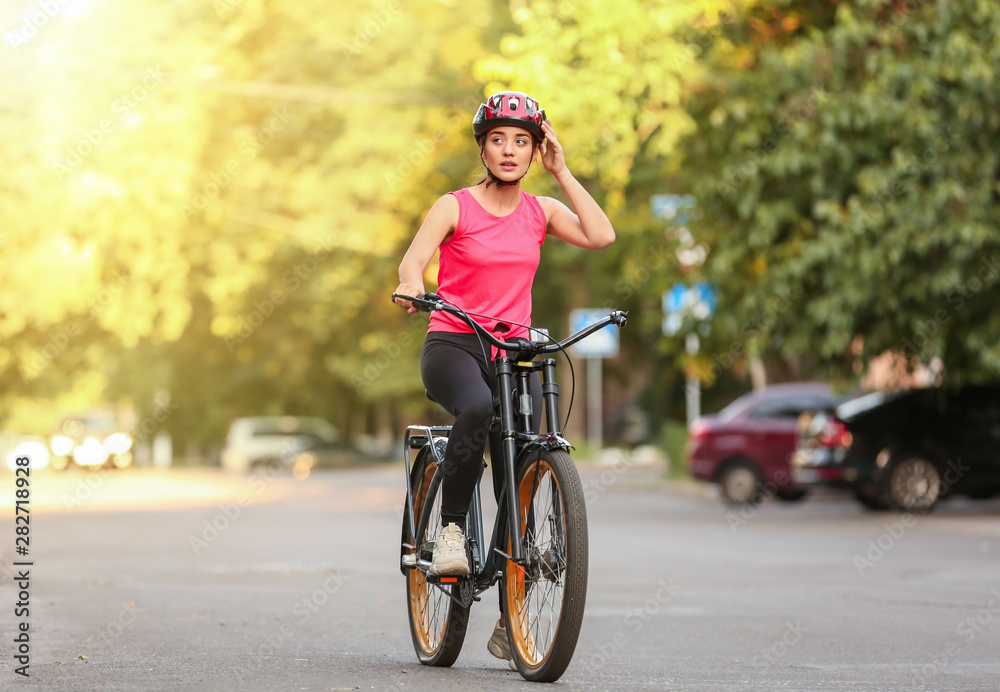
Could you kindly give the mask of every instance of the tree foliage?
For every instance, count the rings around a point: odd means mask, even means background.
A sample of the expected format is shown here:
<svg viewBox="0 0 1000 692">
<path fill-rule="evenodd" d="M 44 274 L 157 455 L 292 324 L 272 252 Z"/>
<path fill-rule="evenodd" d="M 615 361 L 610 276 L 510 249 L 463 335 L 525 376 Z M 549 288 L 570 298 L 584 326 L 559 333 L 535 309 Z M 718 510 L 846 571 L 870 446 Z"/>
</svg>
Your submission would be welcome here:
<svg viewBox="0 0 1000 692">
<path fill-rule="evenodd" d="M 620 240 L 599 254 L 547 242 L 535 288 L 536 322 L 560 330 L 571 307 L 608 306 L 634 310 L 616 373 L 623 396 L 655 402 L 679 382 L 681 342 L 661 335 L 660 295 L 675 282 L 709 279 L 720 289 L 719 311 L 703 344 L 702 371 L 740 369 L 747 353 L 779 360 L 802 355 L 847 376 L 857 360 L 894 348 L 925 362 L 939 356 L 950 379 L 983 379 L 1000 373 L 997 261 L 998 3 L 993 0 L 931 7 L 929 3 L 666 0 L 474 0 L 464 3 L 358 0 L 329 4 L 267 0 L 159 3 L 149 0 L 38 4 L 22 0 L 0 9 L 4 37 L 0 115 L 0 421 L 24 403 L 105 385 L 104 399 L 130 399 L 143 415 L 167 391 L 176 406 L 164 425 L 180 441 L 204 446 L 220 439 L 229 418 L 260 413 L 311 413 L 358 431 L 423 404 L 418 366 L 422 327 L 388 302 L 399 259 L 434 199 L 474 180 L 477 157 L 469 122 L 483 95 L 504 86 L 535 94 L 550 114 L 574 172 L 610 213 Z M 698 201 L 687 230 L 652 214 L 651 196 L 692 193 Z M 552 180 L 536 166 L 524 183 L 531 193 L 560 195 Z M 695 242 L 709 249 L 704 265 L 680 266 L 677 251 Z"/>
<path fill-rule="evenodd" d="M 815 12 L 811 21 L 785 23 L 795 29 L 750 51 L 748 36 L 766 23 L 760 12 L 750 12 L 725 30 L 704 55 L 711 75 L 688 106 L 700 129 L 684 146 L 693 175 L 686 179 L 705 211 L 700 227 L 712 249 L 706 273 L 719 284 L 728 307 L 719 326 L 738 337 L 752 321 L 765 322 L 751 348 L 789 355 L 806 353 L 844 373 L 857 361 L 892 349 L 925 364 L 940 357 L 947 380 L 959 381 L 1000 375 L 1000 320 L 994 310 L 1000 286 L 998 282 L 997 177 L 998 83 L 997 3 L 987 2 L 951 4 L 869 2 L 839 3 L 833 16 Z M 788 10 L 824 6 L 820 2 L 788 4 Z"/>
<path fill-rule="evenodd" d="M 110 384 L 106 396 L 131 398 L 140 408 L 152 406 L 156 391 L 166 390 L 178 407 L 165 426 L 179 439 L 203 443 L 219 438 L 229 417 L 261 413 L 313 413 L 347 425 L 372 402 L 418 390 L 413 343 L 403 354 L 391 348 L 408 322 L 388 301 L 389 278 L 418 220 L 412 206 L 397 202 L 428 157 L 455 137 L 455 103 L 477 92 L 471 74 L 472 59 L 481 54 L 493 5 L 477 1 L 456 7 L 378 2 L 284 4 L 260 0 L 177 4 L 106 1 L 82 16 L 63 12 L 5 51 L 0 144 L 10 165 L 0 175 L 4 253 L 0 276 L 6 289 L 0 296 L 0 384 L 7 413 L 18 397 L 46 395 L 92 369 L 104 372 Z M 3 25 L 38 9 L 23 2 Z M 413 41 L 414 34 L 448 39 L 449 51 L 434 41 Z M 393 352 L 391 372 L 378 361 L 386 346 Z M 414 163 L 414 142 L 432 142 Z"/>
</svg>

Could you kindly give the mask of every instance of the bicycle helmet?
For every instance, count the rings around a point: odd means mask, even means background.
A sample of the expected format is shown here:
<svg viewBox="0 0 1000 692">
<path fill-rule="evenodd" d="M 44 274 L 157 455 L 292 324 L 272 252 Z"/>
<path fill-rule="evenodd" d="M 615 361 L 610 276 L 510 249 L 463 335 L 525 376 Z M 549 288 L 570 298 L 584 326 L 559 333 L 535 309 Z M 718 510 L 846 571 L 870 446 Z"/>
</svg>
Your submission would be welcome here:
<svg viewBox="0 0 1000 692">
<path fill-rule="evenodd" d="M 538 142 L 545 140 L 541 125 L 546 119 L 544 109 L 540 109 L 537 101 L 523 92 L 511 91 L 501 91 L 489 97 L 485 104 L 481 104 L 474 118 L 473 129 L 477 142 L 491 128 L 502 125 L 510 125 L 524 128 L 530 131 Z"/>
<path fill-rule="evenodd" d="M 513 91 L 501 91 L 489 97 L 485 104 L 481 104 L 473 120 L 473 130 L 477 141 L 482 148 L 485 135 L 490 129 L 498 126 L 509 125 L 524 128 L 531 132 L 537 147 L 545 138 L 541 125 L 546 119 L 544 109 L 539 109 L 537 101 L 523 92 Z M 487 187 L 495 183 L 499 189 L 509 185 L 517 185 L 524 176 L 514 181 L 504 181 L 499 178 L 486 165 L 487 179 Z"/>
</svg>

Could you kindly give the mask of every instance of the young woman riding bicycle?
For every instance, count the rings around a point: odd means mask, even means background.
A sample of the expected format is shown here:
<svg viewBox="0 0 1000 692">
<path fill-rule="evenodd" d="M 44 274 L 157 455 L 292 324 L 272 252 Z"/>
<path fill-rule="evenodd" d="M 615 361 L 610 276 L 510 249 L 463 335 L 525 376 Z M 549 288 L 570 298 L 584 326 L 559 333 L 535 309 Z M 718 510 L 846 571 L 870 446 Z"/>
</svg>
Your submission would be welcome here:
<svg viewBox="0 0 1000 692">
<path fill-rule="evenodd" d="M 492 95 L 474 116 L 473 129 L 487 175 L 476 185 L 443 195 L 431 208 L 401 262 L 396 293 L 414 296 L 424 294 L 423 275 L 435 252 L 440 251 L 437 294 L 463 307 L 469 313 L 497 316 L 500 320 L 476 320 L 486 329 L 506 341 L 527 337 L 531 316 L 531 287 L 547 233 L 583 249 L 602 249 L 613 243 L 616 235 L 605 213 L 567 168 L 561 145 L 538 102 L 521 92 L 505 91 Z M 466 575 L 470 571 L 464 534 L 465 520 L 477 482 L 486 441 L 490 442 L 495 492 L 498 497 L 503 484 L 499 435 L 489 433 L 494 405 L 492 369 L 494 353 L 486 354 L 478 337 L 468 325 L 446 312 L 433 312 L 422 353 L 421 374 L 428 395 L 456 417 L 444 455 L 442 491 L 442 529 L 434 546 L 431 572 L 437 575 Z M 576 213 L 560 201 L 523 192 L 519 185 L 536 157 L 559 184 Z M 492 655 L 511 661 L 502 615 L 487 646 Z M 532 382 L 533 411 L 542 411 L 540 387 Z M 397 297 L 396 302 L 409 313 L 417 310 L 411 302 Z"/>
</svg>

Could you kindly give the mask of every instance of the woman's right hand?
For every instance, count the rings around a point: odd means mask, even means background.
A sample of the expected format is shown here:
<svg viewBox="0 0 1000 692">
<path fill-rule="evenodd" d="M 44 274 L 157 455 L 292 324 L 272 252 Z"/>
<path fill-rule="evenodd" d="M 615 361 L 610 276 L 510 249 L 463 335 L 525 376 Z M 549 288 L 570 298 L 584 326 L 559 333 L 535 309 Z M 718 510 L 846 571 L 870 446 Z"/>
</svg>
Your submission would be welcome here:
<svg viewBox="0 0 1000 692">
<path fill-rule="evenodd" d="M 413 296 L 417 296 L 421 295 L 425 292 L 422 286 L 416 286 L 412 284 L 404 282 L 399 284 L 393 293 Z M 397 296 L 393 301 L 402 308 L 409 314 L 419 311 L 411 302 Z"/>
</svg>

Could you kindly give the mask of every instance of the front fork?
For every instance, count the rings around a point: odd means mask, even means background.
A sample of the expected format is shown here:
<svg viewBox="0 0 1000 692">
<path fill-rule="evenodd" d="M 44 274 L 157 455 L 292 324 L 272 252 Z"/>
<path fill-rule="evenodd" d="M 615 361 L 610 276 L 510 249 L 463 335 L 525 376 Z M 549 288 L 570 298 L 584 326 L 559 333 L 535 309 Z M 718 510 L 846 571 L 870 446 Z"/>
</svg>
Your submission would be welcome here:
<svg viewBox="0 0 1000 692">
<path fill-rule="evenodd" d="M 525 562 L 525 551 L 521 540 L 513 538 L 520 536 L 520 524 L 518 506 L 518 499 L 516 495 L 515 460 L 516 454 L 516 435 L 511 388 L 513 372 L 510 358 L 502 357 L 497 359 L 496 364 L 499 390 L 502 446 L 504 454 L 505 492 L 507 499 L 508 534 L 511 538 L 510 545 L 511 552 L 509 556 L 514 562 L 521 563 Z"/>
<path fill-rule="evenodd" d="M 509 558 L 517 563 L 523 564 L 526 559 L 525 548 L 522 540 L 515 469 L 518 436 L 514 410 L 512 388 L 514 371 L 511 359 L 506 356 L 496 359 L 496 367 L 499 389 L 502 445 L 504 450 L 505 492 L 507 499 L 508 535 L 512 537 Z M 539 366 L 543 374 L 542 390 L 548 435 L 560 440 L 557 399 L 558 387 L 555 381 L 555 359 L 546 359 L 533 366 Z M 530 389 L 528 385 L 529 370 L 518 372 L 518 396 L 526 401 L 519 402 L 519 413 L 522 417 L 522 423 L 527 422 L 525 429 L 530 429 Z"/>
</svg>

